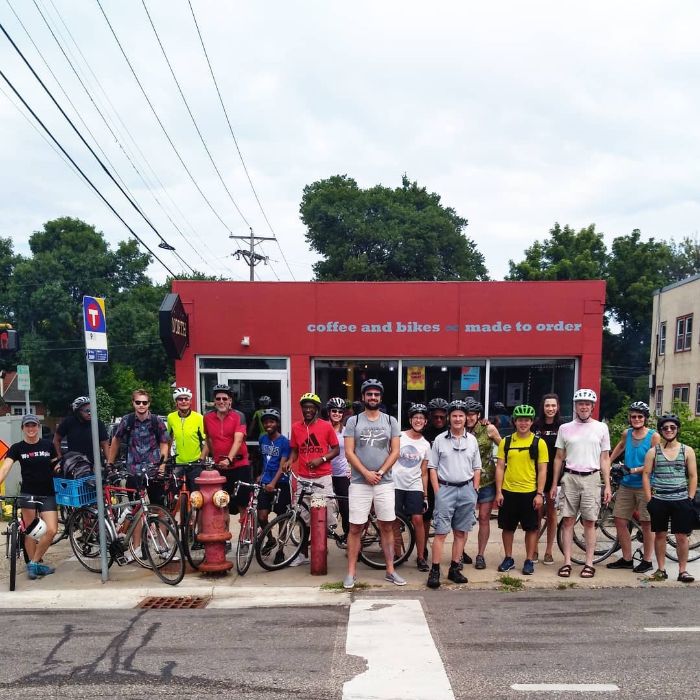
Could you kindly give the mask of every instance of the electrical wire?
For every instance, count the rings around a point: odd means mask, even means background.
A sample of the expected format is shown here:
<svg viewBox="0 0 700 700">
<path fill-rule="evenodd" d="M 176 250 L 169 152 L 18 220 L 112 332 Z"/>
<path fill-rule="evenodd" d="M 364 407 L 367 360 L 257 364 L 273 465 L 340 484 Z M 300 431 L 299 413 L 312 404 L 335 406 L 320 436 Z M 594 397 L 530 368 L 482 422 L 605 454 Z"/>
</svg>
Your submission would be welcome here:
<svg viewBox="0 0 700 700">
<path fill-rule="evenodd" d="M 175 274 L 151 249 L 137 234 L 122 217 L 92 181 L 69 154 L 18 91 L 0 68 L 0 75 L 12 91 L 61 151 L 66 156 L 88 184 L 129 231 L 132 235 L 162 266 L 174 279 Z"/>
<path fill-rule="evenodd" d="M 261 201 L 254 186 L 236 137 L 215 75 L 195 13 L 192 5 L 191 0 L 187 0 L 201 45 L 216 91 L 230 133 L 247 179 L 265 221 L 276 242 L 288 270 L 293 280 L 296 280 L 288 262 L 274 230 L 268 218 Z"/>
<path fill-rule="evenodd" d="M 153 105 L 122 45 L 102 5 L 101 0 L 95 0 L 122 54 L 147 103 L 160 127 L 182 166 L 202 198 L 215 216 L 228 232 L 233 236 L 233 232 L 227 225 L 204 193 L 183 159 Z"/>
</svg>

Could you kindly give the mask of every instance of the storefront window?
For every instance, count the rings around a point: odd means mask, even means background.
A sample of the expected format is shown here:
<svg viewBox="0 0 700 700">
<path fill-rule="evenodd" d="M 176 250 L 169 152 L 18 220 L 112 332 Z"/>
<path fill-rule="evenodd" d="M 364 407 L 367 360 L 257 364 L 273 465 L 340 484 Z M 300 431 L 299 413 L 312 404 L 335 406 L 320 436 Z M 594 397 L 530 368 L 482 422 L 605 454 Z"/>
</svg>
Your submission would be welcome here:
<svg viewBox="0 0 700 700">
<path fill-rule="evenodd" d="M 490 364 L 489 404 L 491 408 L 495 402 L 499 401 L 505 405 L 510 413 L 514 406 L 523 403 L 531 404 L 538 410 L 543 395 L 547 393 L 558 393 L 563 414 L 569 413 L 572 405 L 575 376 L 575 361 L 571 359 L 519 359 L 517 360 L 493 360 Z"/>
<path fill-rule="evenodd" d="M 402 364 L 402 401 L 405 411 L 413 403 L 427 403 L 430 399 L 439 397 L 447 400 L 473 398 L 483 403 L 485 388 L 485 360 L 404 360 Z"/>
<path fill-rule="evenodd" d="M 387 412 L 394 416 L 398 416 L 398 360 L 314 360 L 314 381 L 315 391 L 320 397 L 324 403 L 330 398 L 336 396 L 343 398 L 349 403 L 360 399 L 360 387 L 365 380 L 371 378 L 380 380 L 384 386 L 384 402 Z"/>
</svg>

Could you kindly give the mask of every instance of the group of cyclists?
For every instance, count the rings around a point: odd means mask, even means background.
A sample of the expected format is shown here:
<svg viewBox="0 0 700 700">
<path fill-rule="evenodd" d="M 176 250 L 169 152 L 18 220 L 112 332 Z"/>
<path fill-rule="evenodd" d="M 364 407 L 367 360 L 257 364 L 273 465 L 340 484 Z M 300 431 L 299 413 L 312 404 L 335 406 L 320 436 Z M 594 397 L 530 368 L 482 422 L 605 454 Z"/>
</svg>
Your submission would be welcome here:
<svg viewBox="0 0 700 700">
<path fill-rule="evenodd" d="M 695 580 L 687 571 L 688 538 L 696 523 L 692 502 L 698 485 L 695 451 L 679 441 L 680 421 L 673 413 L 660 416 L 656 431 L 648 426 L 649 406 L 639 401 L 629 405 L 629 427 L 612 450 L 607 425 L 592 418 L 598 396 L 586 387 L 573 393 L 574 420 L 562 422 L 558 395 L 545 394 L 538 410 L 526 403 L 513 408 L 509 423 L 486 419 L 482 404 L 473 398 L 413 403 L 408 410 L 408 428 L 402 432 L 396 419 L 384 412 L 384 387 L 378 379 L 367 379 L 360 387 L 361 401 L 349 406 L 341 396 L 323 401 L 311 391 L 300 396 L 301 419 L 292 424 L 289 439 L 281 433 L 281 413 L 263 396 L 249 428 L 259 439 L 260 469 L 258 479 L 263 488 L 258 499 L 260 525 L 265 526 L 271 511 L 281 513 L 289 506 L 297 477 L 312 479 L 328 498 L 329 523 L 340 521 L 339 539 L 347 548 L 347 572 L 342 584 L 346 590 L 354 589 L 362 529 L 374 509 L 386 563 L 385 580 L 401 587 L 407 582 L 394 568 L 394 522 L 398 511 L 412 522 L 416 535 L 416 568 L 427 575 L 428 588 L 441 587 L 440 566 L 447 536 L 452 533 L 448 581 L 465 584 L 464 564 L 485 570 L 492 511 L 497 508 L 504 555 L 496 570 L 504 572 L 514 569 L 513 542 L 518 525 L 525 531 L 524 575 L 533 575 L 537 561 L 551 566 L 558 519 L 555 503 L 559 496 L 564 560 L 557 573 L 562 578 L 571 577 L 574 521 L 580 516 L 584 528 L 586 559 L 579 576 L 594 578 L 595 527 L 601 505 L 612 499 L 611 461 L 623 457 L 626 472 L 616 495 L 613 513 L 621 550 L 620 559 L 607 565 L 612 569 L 630 569 L 638 573 L 652 571 L 652 550 L 658 563 L 652 578 L 664 581 L 666 536 L 669 526 L 676 539 L 681 583 Z M 246 443 L 245 416 L 234 408 L 232 388 L 220 383 L 211 390 L 215 409 L 203 415 L 192 409 L 192 391 L 182 386 L 173 391 L 175 410 L 164 420 L 151 412 L 149 392 L 139 388 L 132 393 L 133 411 L 122 418 L 110 443 L 105 426 L 99 423 L 99 440 L 109 468 L 125 446 L 125 466 L 135 480 L 142 471 L 153 477 L 163 474 L 169 455 L 181 466 L 211 460 L 226 479 L 230 514 L 242 514 L 248 502 L 248 488 L 235 488 L 238 482 L 252 483 L 254 474 Z M 72 403 L 72 414 L 59 425 L 52 441 L 42 438 L 39 417 L 26 414 L 22 419 L 23 440 L 12 445 L 0 467 L 1 484 L 15 461 L 21 465 L 24 521 L 42 521 L 42 534 L 34 540 L 27 538 L 30 580 L 53 573 L 54 568 L 41 561 L 57 530 L 57 510 L 52 477 L 59 471 L 63 445 L 92 459 L 90 398 L 81 395 Z M 634 566 L 627 522 L 637 516 L 643 532 L 643 560 Z M 164 497 L 162 479 L 148 480 L 149 501 L 160 504 Z M 479 523 L 474 560 L 466 551 L 467 535 Z M 290 566 L 309 563 L 307 540 Z M 546 525 L 545 550 L 540 561 L 537 537 L 543 521 Z M 187 468 L 191 489 L 202 468 Z M 428 545 L 431 526 L 435 532 L 430 553 Z"/>
</svg>

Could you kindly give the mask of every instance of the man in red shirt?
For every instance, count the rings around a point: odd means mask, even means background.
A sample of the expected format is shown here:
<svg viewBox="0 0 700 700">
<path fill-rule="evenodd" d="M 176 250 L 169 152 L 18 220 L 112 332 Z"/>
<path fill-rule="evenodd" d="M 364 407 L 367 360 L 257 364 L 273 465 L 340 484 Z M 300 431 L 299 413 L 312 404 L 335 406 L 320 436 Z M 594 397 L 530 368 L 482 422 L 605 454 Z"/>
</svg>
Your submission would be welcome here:
<svg viewBox="0 0 700 700">
<path fill-rule="evenodd" d="M 232 391 L 228 385 L 217 385 L 212 389 L 216 409 L 203 416 L 209 454 L 217 465 L 217 469 L 226 479 L 225 489 L 231 497 L 229 504 L 229 513 L 243 512 L 247 504 L 250 490 L 242 487 L 234 497 L 235 481 L 241 481 L 252 483 L 252 468 L 249 461 L 246 440 L 246 427 L 236 411 L 232 409 Z"/>
<path fill-rule="evenodd" d="M 319 489 L 313 493 L 319 495 L 333 496 L 331 460 L 339 454 L 339 447 L 337 434 L 329 422 L 319 418 L 318 414 L 321 404 L 320 398 L 312 393 L 304 393 L 300 399 L 303 420 L 292 424 L 291 433 L 291 449 L 290 462 L 293 473 L 302 478 L 309 479 L 323 485 L 323 490 Z M 308 563 L 308 541 L 305 541 L 298 556 L 289 565 L 296 566 Z M 335 500 L 328 499 L 328 523 L 334 523 L 337 518 L 337 506 Z M 310 510 L 302 509 L 302 516 L 307 524 L 310 525 Z M 305 499 L 307 506 L 310 506 L 310 495 Z M 292 478 L 292 483 L 296 488 L 296 482 Z"/>
</svg>

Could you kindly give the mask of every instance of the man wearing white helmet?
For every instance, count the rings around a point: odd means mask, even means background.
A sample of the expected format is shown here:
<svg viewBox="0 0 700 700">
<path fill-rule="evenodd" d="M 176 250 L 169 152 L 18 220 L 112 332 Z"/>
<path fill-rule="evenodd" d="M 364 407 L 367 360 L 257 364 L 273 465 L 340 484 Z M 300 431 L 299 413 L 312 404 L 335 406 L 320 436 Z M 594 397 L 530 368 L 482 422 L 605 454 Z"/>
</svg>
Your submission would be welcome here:
<svg viewBox="0 0 700 700">
<path fill-rule="evenodd" d="M 177 410 L 168 414 L 166 423 L 169 434 L 173 440 L 176 464 L 180 465 L 202 460 L 206 454 L 206 436 L 202 415 L 191 408 L 193 393 L 188 387 L 178 387 L 173 392 L 173 398 Z M 188 470 L 187 474 L 189 489 L 195 489 L 194 479 L 201 473 L 201 466 Z"/>
<path fill-rule="evenodd" d="M 90 462 L 94 464 L 94 458 L 91 427 L 91 405 L 89 396 L 79 396 L 71 404 L 72 414 L 66 417 L 59 425 L 54 434 L 53 442 L 58 458 L 62 456 L 61 442 L 65 438 L 67 442 L 67 450 L 80 453 L 86 456 Z M 107 430 L 103 422 L 98 419 L 98 432 L 100 448 L 104 456 L 108 455 L 109 440 Z"/>
<path fill-rule="evenodd" d="M 571 555 L 574 523 L 579 512 L 583 523 L 586 546 L 586 562 L 580 573 L 581 578 L 594 578 L 593 559 L 596 539 L 595 524 L 599 513 L 601 500 L 601 473 L 604 481 L 603 499 L 606 504 L 611 500 L 610 468 L 610 440 L 607 426 L 591 417 L 598 396 L 592 389 L 579 389 L 574 394 L 574 420 L 561 426 L 557 435 L 552 486 L 549 498 L 555 498 L 563 461 L 567 461 L 561 483 L 562 491 L 563 541 L 564 564 L 558 571 L 559 577 L 568 578 L 572 573 Z"/>
</svg>

